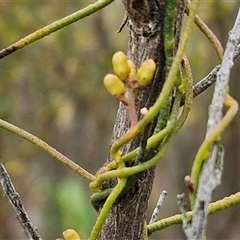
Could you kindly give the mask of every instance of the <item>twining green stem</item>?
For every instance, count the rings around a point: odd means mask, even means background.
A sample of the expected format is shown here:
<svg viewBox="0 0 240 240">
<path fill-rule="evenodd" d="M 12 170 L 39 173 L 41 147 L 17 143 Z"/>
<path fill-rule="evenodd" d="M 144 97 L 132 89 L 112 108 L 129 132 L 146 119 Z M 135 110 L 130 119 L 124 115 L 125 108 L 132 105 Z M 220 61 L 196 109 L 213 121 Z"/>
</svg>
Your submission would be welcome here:
<svg viewBox="0 0 240 240">
<path fill-rule="evenodd" d="M 199 178 L 203 163 L 208 157 L 209 152 L 210 148 L 214 142 L 218 141 L 221 135 L 234 118 L 238 110 L 238 105 L 237 101 L 232 98 L 231 96 L 227 95 L 225 99 L 225 105 L 226 105 L 230 107 L 223 118 L 221 120 L 214 129 L 207 137 L 203 142 L 198 151 L 194 160 L 193 165 L 191 172 L 191 180 L 194 185 L 194 189 L 195 189 L 194 193 L 190 196 L 191 205 L 193 206 L 195 201 L 196 195 L 196 191 L 198 184 Z"/>
<path fill-rule="evenodd" d="M 196 15 L 195 22 L 195 23 L 198 27 L 205 35 L 212 44 L 217 54 L 219 61 L 222 62 L 222 61 L 224 50 L 220 42 L 213 32 L 209 29 L 209 28 L 201 19 L 198 15 Z"/>
<path fill-rule="evenodd" d="M 126 178 L 130 176 L 148 169 L 156 165 L 159 160 L 163 157 L 173 137 L 177 133 L 184 123 L 187 117 L 191 107 L 193 99 L 193 95 L 192 88 L 193 82 L 190 65 L 187 58 L 183 58 L 183 82 L 186 81 L 186 90 L 185 88 L 186 93 L 185 102 L 182 113 L 177 121 L 176 120 L 181 99 L 182 94 L 177 90 L 176 94 L 176 98 L 173 107 L 169 120 L 166 127 L 157 134 L 151 137 L 148 141 L 148 148 L 152 143 L 155 147 L 156 142 L 160 142 L 164 137 L 168 136 L 166 140 L 161 144 L 159 148 L 159 152 L 152 158 L 146 162 L 144 162 L 136 166 L 108 171 L 97 176 L 96 180 L 89 184 L 92 189 L 98 189 L 102 184 L 106 180 L 112 178 L 122 177 Z M 131 160 L 131 159 L 124 156 L 122 161 Z M 134 152 L 130 152 L 131 156 L 132 156 Z"/>
<path fill-rule="evenodd" d="M 164 84 L 160 95 L 153 106 L 149 110 L 147 114 L 139 121 L 137 125 L 132 128 L 123 136 L 113 144 L 110 151 L 115 160 L 107 165 L 109 169 L 101 173 L 97 176 L 96 180 L 90 183 L 90 187 L 94 190 L 100 190 L 102 185 L 105 180 L 112 178 L 127 178 L 133 175 L 148 169 L 154 166 L 162 157 L 165 153 L 171 141 L 186 119 L 187 113 L 189 112 L 190 106 L 192 102 L 192 88 L 187 88 L 186 90 L 188 93 L 188 99 L 185 103 L 183 111 L 176 124 L 174 119 L 172 123 L 169 119 L 166 129 L 171 126 L 172 131 L 169 131 L 169 134 L 164 141 L 162 141 L 160 145 L 159 150 L 155 156 L 147 161 L 140 164 L 136 166 L 121 169 L 117 169 L 119 164 L 123 162 L 132 160 L 136 154 L 138 150 L 136 149 L 125 156 L 121 156 L 120 148 L 129 141 L 138 135 L 142 130 L 159 112 L 166 102 L 171 93 L 174 85 L 174 81 L 179 72 L 180 64 L 182 60 L 183 56 L 190 34 L 194 20 L 197 9 L 199 4 L 199 0 L 195 0 L 191 5 L 190 9 L 189 16 L 184 26 L 182 38 L 181 36 L 179 46 L 176 56 L 174 59 L 168 75 L 166 80 Z M 101 193 L 95 198 L 101 197 Z M 163 129 L 162 132 L 167 131 Z M 179 91 L 176 91 L 181 95 Z"/>
<path fill-rule="evenodd" d="M 121 154 L 119 150 L 123 145 L 127 143 L 132 139 L 136 137 L 153 118 L 158 114 L 160 110 L 163 106 L 167 99 L 174 85 L 174 82 L 176 78 L 183 55 L 189 39 L 192 28 L 199 3 L 199 0 L 193 0 L 189 8 L 189 16 L 184 26 L 182 31 L 182 35 L 180 39 L 179 46 L 175 57 L 174 58 L 171 68 L 162 89 L 161 93 L 153 106 L 149 110 L 147 114 L 132 128 L 127 131 L 128 132 L 115 142 L 113 144 L 111 148 L 110 152 L 114 159 L 118 162 Z"/>
<path fill-rule="evenodd" d="M 165 153 L 171 141 L 175 135 L 184 123 L 187 117 L 191 107 L 193 99 L 193 95 L 192 88 L 193 82 L 190 65 L 186 57 L 184 57 L 182 62 L 183 70 L 183 83 L 186 81 L 184 90 L 186 91 L 184 106 L 181 114 L 178 120 L 175 123 L 175 119 L 172 118 L 177 116 L 179 105 L 181 99 L 180 97 L 181 95 L 179 91 L 177 91 L 176 99 L 172 108 L 172 111 L 168 121 L 167 125 L 163 130 L 159 132 L 158 139 L 155 139 L 154 142 L 160 142 L 164 137 L 168 134 L 169 135 L 165 141 L 165 142 L 160 145 L 159 149 L 161 149 L 155 158 L 150 159 L 150 165 L 144 166 L 144 170 L 153 166 L 158 162 Z M 98 176 L 97 179 L 90 184 L 92 188 L 98 189 L 106 178 L 118 177 L 116 176 L 121 171 L 110 171 Z M 104 191 L 93 195 L 91 199 L 93 205 L 105 199 L 111 193 L 112 189 L 108 189 Z M 133 160 L 131 159 L 124 158 L 126 155 L 123 158 L 122 160 Z M 141 170 L 134 167 L 137 171 Z M 122 172 L 121 174 L 126 174 L 126 172 L 124 173 Z M 150 144 L 148 143 L 148 149 Z M 161 132 L 162 132 L 162 136 L 161 137 Z M 123 170 L 127 168 L 121 169 Z M 166 135 L 164 133 L 165 133 L 166 131 Z M 173 125 L 174 122 L 174 127 Z"/>
<path fill-rule="evenodd" d="M 144 227 L 142 240 L 148 240 L 148 233 L 147 224 L 148 223 L 144 222 Z"/>
<path fill-rule="evenodd" d="M 147 147 L 149 148 L 153 148 L 158 145 L 161 140 L 166 136 L 168 135 L 171 130 L 171 126 L 165 127 L 168 119 L 169 117 L 169 113 L 171 106 L 171 98 L 169 98 L 165 103 L 162 109 L 160 110 L 159 117 L 157 124 L 154 131 L 154 135 L 149 138 L 147 142 Z M 121 161 L 125 162 L 133 161 L 135 158 L 139 150 L 139 147 L 126 154 L 123 156 L 119 156 L 121 157 Z M 118 163 L 115 161 L 113 161 L 109 163 L 108 162 L 107 166 L 109 170 L 112 170 L 117 168 L 118 167 Z"/>
<path fill-rule="evenodd" d="M 160 111 L 155 129 L 154 130 L 153 136 L 150 137 L 147 142 L 147 147 L 149 148 L 153 148 L 158 145 L 161 140 L 169 133 L 169 127 L 166 128 L 166 124 L 168 120 L 172 103 L 172 97 L 169 97 L 165 103 L 163 107 Z M 139 150 L 139 147 L 124 155 L 121 160 L 126 163 L 127 162 L 134 160 Z M 107 166 L 109 169 L 110 170 L 116 169 L 118 166 L 118 165 L 115 161 L 111 161 Z"/>
<path fill-rule="evenodd" d="M 172 129 L 172 125 L 170 124 L 169 124 L 162 130 L 158 133 L 149 138 L 147 142 L 147 147 L 149 148 L 153 148 L 165 137 L 170 133 Z M 122 159 L 123 162 L 128 162 L 134 160 L 135 156 L 136 157 L 138 150 L 139 152 L 139 147 L 137 148 L 123 156 Z"/>
<path fill-rule="evenodd" d="M 17 50 L 21 49 L 27 45 L 28 45 L 46 36 L 75 22 L 92 14 L 105 7 L 114 1 L 115 0 L 100 0 L 74 13 L 54 22 L 42 28 L 27 36 L 23 38 L 6 48 L 0 51 L 0 59 L 5 57 L 9 55 Z"/>
<path fill-rule="evenodd" d="M 175 27 L 176 16 L 178 0 L 169 0 L 171 1 L 167 1 L 166 7 L 166 11 L 164 21 L 164 48 L 166 59 L 166 71 L 168 75 L 170 69 L 172 65 L 174 53 L 175 37 L 174 29 Z M 176 79 L 176 74 L 175 77 Z"/>
<path fill-rule="evenodd" d="M 159 150 L 154 157 L 147 161 L 142 163 L 135 166 L 129 167 L 119 168 L 115 170 L 108 171 L 98 175 L 96 179 L 92 182 L 90 183 L 90 187 L 93 189 L 97 189 L 101 187 L 102 183 L 106 180 L 112 178 L 126 178 L 150 168 L 157 164 L 157 163 L 164 155 L 170 143 L 170 138 L 169 140 L 167 136 L 167 139 L 160 144 Z M 182 94 L 181 92 L 177 91 L 176 96 L 171 114 L 168 122 L 166 128 L 161 130 L 170 134 L 174 127 L 174 122 L 175 124 L 178 114 L 178 112 L 180 105 Z M 160 136 L 163 137 L 167 134 L 164 134 Z M 158 139 L 158 143 L 160 140 L 162 139 Z"/>
<path fill-rule="evenodd" d="M 183 69 L 183 85 L 186 85 L 186 87 L 184 87 L 186 97 L 185 98 L 184 106 L 188 108 L 190 108 L 193 102 L 193 80 L 191 67 L 189 62 L 186 56 L 184 56 L 183 59 L 182 63 Z"/>
<path fill-rule="evenodd" d="M 208 39 L 212 44 L 216 52 L 220 62 L 222 62 L 223 55 L 224 51 L 222 46 L 220 42 L 213 32 L 209 28 L 197 14 L 195 18 L 195 23 L 200 30 Z M 188 7 L 191 1 L 188 1 L 188 2 L 187 6 L 186 11 L 188 15 L 189 11 Z"/>
<path fill-rule="evenodd" d="M 168 122 L 166 127 L 158 133 L 165 132 L 164 136 L 156 134 L 160 138 L 154 140 L 154 147 L 156 142 L 160 142 L 163 138 L 163 137 L 167 136 L 164 142 L 161 143 L 159 147 L 159 152 L 152 158 L 147 161 L 142 163 L 139 165 L 128 168 L 125 168 L 109 171 L 98 176 L 95 181 L 93 181 L 90 185 L 92 189 L 99 189 L 103 182 L 108 179 L 116 177 L 129 177 L 143 171 L 148 169 L 156 165 L 161 159 L 165 154 L 173 138 L 179 130 L 183 125 L 186 120 L 192 104 L 193 98 L 193 90 L 192 92 L 193 81 L 191 71 L 191 69 L 188 61 L 185 57 L 183 60 L 183 81 L 186 81 L 186 90 L 185 88 L 186 94 L 185 103 L 181 114 L 178 120 L 176 121 L 177 116 L 180 102 L 181 100 L 181 92 L 177 91 L 176 98 L 173 105 L 171 114 Z M 104 200 L 106 195 L 107 195 L 113 190 L 108 189 L 104 191 L 93 195 L 94 196 L 91 200 L 94 207 L 100 200 Z"/>
<path fill-rule="evenodd" d="M 93 240 L 97 239 L 98 236 L 100 231 L 101 231 L 103 225 L 112 206 L 124 188 L 127 182 L 127 179 L 123 178 L 121 178 L 120 180 L 119 178 L 117 185 L 115 186 L 110 194 L 106 200 L 94 226 L 90 236 L 89 239 L 89 240 Z"/>
<path fill-rule="evenodd" d="M 193 81 L 191 68 L 188 59 L 185 57 L 183 57 L 183 74 L 182 85 L 186 85 L 186 89 L 184 86 L 185 94 L 185 99 L 184 106 L 182 114 L 183 116 L 179 118 L 179 119 L 176 124 L 180 126 L 181 125 L 183 125 L 183 123 L 186 119 L 191 107 L 193 100 Z M 170 125 L 168 125 L 168 126 L 159 132 L 148 139 L 147 143 L 147 147 L 149 148 L 153 147 L 167 135 L 171 130 Z M 137 148 L 122 157 L 122 161 L 127 162 L 135 158 L 139 148 Z"/>
<path fill-rule="evenodd" d="M 208 214 L 210 215 L 222 210 L 227 209 L 233 206 L 240 204 L 240 192 L 238 192 L 234 194 L 224 198 L 220 200 L 209 204 L 208 210 Z M 148 234 L 150 234 L 176 224 L 182 224 L 182 214 L 176 214 L 176 215 L 163 219 L 150 225 L 148 225 Z M 191 219 L 193 215 L 193 212 L 191 211 L 186 213 L 188 218 Z"/>
<path fill-rule="evenodd" d="M 172 134 L 175 135 L 181 128 L 185 122 L 190 111 L 193 101 L 193 81 L 191 68 L 188 60 L 184 55 L 182 64 L 183 68 L 183 77 L 182 84 L 186 86 L 184 86 L 185 94 L 185 100 L 182 112 L 179 118 L 175 124 L 174 129 Z"/>
<path fill-rule="evenodd" d="M 1 119 L 0 120 L 0 127 L 5 129 L 25 139 L 43 150 L 56 159 L 75 172 L 84 178 L 89 181 L 93 181 L 96 177 L 94 176 L 65 156 L 52 147 L 42 140 L 30 133 L 20 128 Z"/>
<path fill-rule="evenodd" d="M 149 138 L 147 142 L 147 147 L 149 148 L 153 148 L 165 137 L 170 133 L 172 129 L 172 125 L 169 124 L 169 125 L 162 130 L 158 133 Z M 139 147 L 124 155 L 121 160 L 126 163 L 127 162 L 133 161 L 137 155 L 138 151 L 139 151 Z M 117 168 L 117 164 L 114 162 L 112 162 L 107 165 L 109 168 L 110 169 L 115 169 Z"/>
<path fill-rule="evenodd" d="M 192 73 L 191 69 L 190 64 L 187 58 L 184 55 L 183 60 L 183 75 L 182 84 L 187 86 L 184 86 L 185 96 L 184 108 L 183 109 L 183 114 L 185 117 L 182 116 L 177 122 L 177 125 L 183 125 L 186 119 L 191 107 L 193 100 L 193 84 Z M 147 147 L 150 148 L 154 147 L 158 143 L 171 132 L 171 126 L 170 124 L 160 131 L 155 131 L 158 132 L 148 139 L 147 143 Z M 131 161 L 136 157 L 137 153 L 139 150 L 139 148 L 137 148 L 132 151 L 126 154 L 122 157 L 122 161 L 126 163 L 127 162 Z M 115 169 L 117 168 L 117 164 L 115 162 L 111 162 L 110 164 L 109 162 L 109 169 Z M 160 114 L 161 119 L 159 120 L 161 121 L 163 116 L 161 115 Z M 168 103 L 168 99 L 166 103 L 167 105 Z M 158 126 L 155 127 L 158 128 Z"/>
</svg>

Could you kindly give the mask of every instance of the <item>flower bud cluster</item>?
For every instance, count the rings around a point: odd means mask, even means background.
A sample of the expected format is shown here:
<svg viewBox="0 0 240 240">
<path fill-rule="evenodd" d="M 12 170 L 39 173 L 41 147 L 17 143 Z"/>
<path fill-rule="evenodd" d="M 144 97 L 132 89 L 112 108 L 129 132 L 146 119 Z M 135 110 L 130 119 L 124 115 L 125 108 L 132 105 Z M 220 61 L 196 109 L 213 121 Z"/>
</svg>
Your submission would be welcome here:
<svg viewBox="0 0 240 240">
<path fill-rule="evenodd" d="M 136 92 L 140 88 L 148 84 L 152 79 L 156 70 L 156 66 L 155 62 L 151 59 L 145 60 L 136 72 L 136 67 L 133 61 L 127 59 L 127 56 L 123 52 L 119 51 L 113 55 L 112 60 L 113 69 L 115 74 L 107 74 L 104 78 L 103 82 L 105 86 L 109 93 L 126 103 L 126 99 L 125 94 L 127 92 Z"/>
</svg>

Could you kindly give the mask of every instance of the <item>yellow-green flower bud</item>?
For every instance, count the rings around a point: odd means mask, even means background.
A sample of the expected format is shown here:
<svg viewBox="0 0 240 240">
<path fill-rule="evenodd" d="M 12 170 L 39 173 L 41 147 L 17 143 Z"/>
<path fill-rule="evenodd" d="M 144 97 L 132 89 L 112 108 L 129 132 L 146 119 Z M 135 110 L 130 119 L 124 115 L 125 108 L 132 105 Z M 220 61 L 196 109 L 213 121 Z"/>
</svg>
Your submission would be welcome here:
<svg viewBox="0 0 240 240">
<path fill-rule="evenodd" d="M 75 230 L 71 229 L 69 229 L 63 232 L 63 234 L 64 240 L 81 240 L 80 236 L 78 234 Z"/>
<path fill-rule="evenodd" d="M 127 60 L 127 62 L 130 68 L 130 72 L 128 77 L 129 77 L 130 80 L 134 78 L 136 78 L 137 73 L 136 72 L 136 67 L 133 61 L 129 60 Z"/>
<path fill-rule="evenodd" d="M 109 93 L 113 95 L 114 96 L 119 97 L 123 95 L 125 91 L 125 86 L 124 84 L 116 75 L 112 74 L 107 74 L 104 78 L 104 80 L 103 81 L 105 86 Z"/>
<path fill-rule="evenodd" d="M 127 58 L 125 54 L 123 52 L 119 51 L 115 53 L 112 58 L 112 63 L 114 72 L 119 78 L 123 80 L 127 80 L 130 72 L 130 68 L 127 62 Z"/>
<path fill-rule="evenodd" d="M 156 65 L 154 61 L 151 59 L 147 59 L 149 60 L 144 61 L 139 69 L 138 69 L 137 73 L 137 77 L 140 85 L 143 86 L 149 83 L 153 77 L 156 69 Z"/>
</svg>

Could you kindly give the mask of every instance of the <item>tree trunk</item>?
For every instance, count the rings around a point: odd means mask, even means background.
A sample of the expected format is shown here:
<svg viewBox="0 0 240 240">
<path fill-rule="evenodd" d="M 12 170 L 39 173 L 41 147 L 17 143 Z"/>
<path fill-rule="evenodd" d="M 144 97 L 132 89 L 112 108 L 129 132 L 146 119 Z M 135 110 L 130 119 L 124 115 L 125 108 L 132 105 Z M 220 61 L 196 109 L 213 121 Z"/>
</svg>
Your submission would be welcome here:
<svg viewBox="0 0 240 240">
<path fill-rule="evenodd" d="M 164 29 L 164 19 L 167 0 L 122 0 L 128 15 L 129 38 L 128 51 L 127 56 L 139 67 L 144 60 L 151 58 L 157 63 L 157 69 L 154 78 L 151 83 L 141 90 L 136 97 L 136 109 L 139 114 L 141 108 L 145 107 L 149 108 L 153 105 L 161 90 L 165 77 L 165 59 L 163 39 Z M 150 169 L 142 174 L 139 179 L 130 190 L 121 196 L 111 210 L 105 223 L 98 239 L 105 240 L 138 240 L 142 239 L 144 224 L 149 197 L 151 192 L 155 169 Z M 123 135 L 129 129 L 130 125 L 129 119 L 124 105 L 120 103 L 116 121 L 113 132 L 111 143 Z M 144 144 L 148 137 L 152 135 L 156 122 L 154 120 L 140 135 L 128 144 L 124 146 L 122 150 L 124 154 Z M 182 19 L 184 11 L 184 0 L 180 0 L 176 23 L 175 36 L 176 42 L 178 42 Z M 136 158 L 134 165 L 141 162 L 144 156 L 144 152 Z M 105 187 L 112 187 L 116 181 L 109 181 Z M 107 162 L 112 161 L 109 155 Z"/>
</svg>

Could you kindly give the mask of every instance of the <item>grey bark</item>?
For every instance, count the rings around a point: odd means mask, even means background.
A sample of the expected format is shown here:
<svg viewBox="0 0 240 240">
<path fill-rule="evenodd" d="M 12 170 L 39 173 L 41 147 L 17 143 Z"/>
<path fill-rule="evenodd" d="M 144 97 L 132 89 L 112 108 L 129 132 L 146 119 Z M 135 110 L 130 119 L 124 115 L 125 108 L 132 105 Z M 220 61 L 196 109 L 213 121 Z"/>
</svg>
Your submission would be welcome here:
<svg viewBox="0 0 240 240">
<path fill-rule="evenodd" d="M 139 92 L 136 98 L 136 107 L 137 113 L 143 106 L 148 108 L 153 105 L 161 90 L 165 77 L 165 60 L 163 40 L 163 31 L 166 0 L 122 0 L 128 15 L 129 39 L 128 50 L 127 54 L 129 59 L 133 60 L 138 68 L 144 60 L 151 58 L 157 63 L 157 69 L 154 78 L 151 83 Z M 131 189 L 120 197 L 117 202 L 112 208 L 105 223 L 98 239 L 105 240 L 128 240 L 132 239 L 137 240 L 142 238 L 144 224 L 149 197 L 151 192 L 155 169 L 150 169 L 142 174 L 139 179 Z M 137 157 L 134 164 L 141 162 L 145 153 L 145 144 L 148 137 L 152 135 L 156 122 L 154 120 L 139 136 L 123 147 L 122 152 L 126 153 L 139 146 L 143 149 Z M 120 137 L 128 130 L 130 125 L 125 106 L 120 103 L 114 128 L 111 143 Z M 176 43 L 178 42 L 185 3 L 181 0 L 179 6 L 176 24 Z M 107 182 L 105 189 L 114 186 L 115 180 Z M 107 162 L 112 161 L 111 156 L 109 156 Z M 140 118 L 140 113 L 138 117 Z"/>
</svg>

